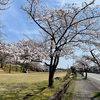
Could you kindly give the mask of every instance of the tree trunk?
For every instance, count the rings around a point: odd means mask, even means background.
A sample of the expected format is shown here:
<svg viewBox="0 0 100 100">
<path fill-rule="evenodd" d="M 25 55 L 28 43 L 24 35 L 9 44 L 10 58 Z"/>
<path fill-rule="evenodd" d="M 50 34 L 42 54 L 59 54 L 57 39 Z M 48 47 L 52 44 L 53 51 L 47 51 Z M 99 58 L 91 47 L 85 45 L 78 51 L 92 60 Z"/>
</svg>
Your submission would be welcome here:
<svg viewBox="0 0 100 100">
<path fill-rule="evenodd" d="M 87 78 L 87 69 L 84 71 L 86 72 L 85 77 L 86 80 Z"/>
<path fill-rule="evenodd" d="M 3 59 L 1 62 L 1 68 L 3 68 Z"/>
<path fill-rule="evenodd" d="M 49 83 L 48 87 L 49 87 L 53 86 L 54 80 L 53 81 L 54 74 L 56 70 L 57 66 L 59 62 L 59 58 L 60 52 L 59 54 L 55 54 L 57 55 L 53 58 L 52 56 L 51 59 L 49 69 Z"/>
<path fill-rule="evenodd" d="M 11 66 L 10 64 L 9 73 L 11 73 Z"/>
<path fill-rule="evenodd" d="M 1 61 L 1 68 L 3 68 L 3 63 Z"/>
<path fill-rule="evenodd" d="M 16 66 L 16 73 L 18 69 Z"/>
<path fill-rule="evenodd" d="M 53 79 L 55 71 L 56 68 L 52 66 L 52 68 L 50 65 L 49 72 L 49 86 L 48 84 L 49 87 L 53 86 L 54 80 Z"/>
<path fill-rule="evenodd" d="M 23 71 L 22 68 L 23 67 L 20 67 L 21 71 Z"/>
</svg>

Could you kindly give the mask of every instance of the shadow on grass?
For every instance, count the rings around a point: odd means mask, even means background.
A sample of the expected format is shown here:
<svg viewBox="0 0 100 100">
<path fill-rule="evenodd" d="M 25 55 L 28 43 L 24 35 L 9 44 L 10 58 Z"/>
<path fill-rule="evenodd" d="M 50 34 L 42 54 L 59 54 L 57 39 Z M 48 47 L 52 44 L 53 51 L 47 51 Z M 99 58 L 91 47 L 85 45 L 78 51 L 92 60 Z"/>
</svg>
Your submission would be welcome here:
<svg viewBox="0 0 100 100">
<path fill-rule="evenodd" d="M 40 90 L 36 92 L 35 91 L 34 95 L 32 94 L 28 94 L 23 97 L 23 100 L 25 100 L 34 96 L 35 95 L 40 93 L 48 87 L 43 87 L 38 89 Z M 33 91 L 34 93 L 34 90 Z"/>
<path fill-rule="evenodd" d="M 83 78 L 83 80 L 87 80 L 87 78 Z"/>
<path fill-rule="evenodd" d="M 95 92 L 94 95 L 95 96 L 90 99 L 93 100 L 95 99 L 93 98 L 100 98 L 100 92 Z"/>
<path fill-rule="evenodd" d="M 83 80 L 86 80 L 91 81 L 89 79 L 85 78 L 83 78 Z"/>
<path fill-rule="evenodd" d="M 24 100 L 29 98 L 35 95 L 30 94 L 27 94 L 23 99 Z"/>
</svg>

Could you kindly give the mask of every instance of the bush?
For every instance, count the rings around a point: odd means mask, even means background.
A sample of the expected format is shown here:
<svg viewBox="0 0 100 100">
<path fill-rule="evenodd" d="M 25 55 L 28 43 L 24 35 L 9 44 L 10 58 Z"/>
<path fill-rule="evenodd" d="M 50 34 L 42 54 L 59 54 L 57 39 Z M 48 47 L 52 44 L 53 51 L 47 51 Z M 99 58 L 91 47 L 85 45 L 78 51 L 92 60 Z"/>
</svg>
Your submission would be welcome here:
<svg viewBox="0 0 100 100">
<path fill-rule="evenodd" d="M 69 68 L 67 71 L 68 74 L 71 74 L 71 70 Z"/>
<path fill-rule="evenodd" d="M 67 80 L 70 76 L 71 75 L 67 73 L 63 78 L 63 81 Z"/>
<path fill-rule="evenodd" d="M 73 65 L 71 68 L 72 73 L 76 74 L 76 69 Z"/>
</svg>

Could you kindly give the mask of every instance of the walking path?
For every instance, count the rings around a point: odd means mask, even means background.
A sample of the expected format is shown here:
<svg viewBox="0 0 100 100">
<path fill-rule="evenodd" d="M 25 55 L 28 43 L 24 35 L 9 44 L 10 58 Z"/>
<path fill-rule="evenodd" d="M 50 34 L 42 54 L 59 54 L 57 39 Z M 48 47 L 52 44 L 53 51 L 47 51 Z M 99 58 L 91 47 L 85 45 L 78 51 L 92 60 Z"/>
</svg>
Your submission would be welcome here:
<svg viewBox="0 0 100 100">
<path fill-rule="evenodd" d="M 100 98 L 94 98 L 94 97 L 93 93 L 96 92 L 100 92 L 100 90 L 88 80 L 85 80 L 84 77 L 83 77 L 79 74 L 78 74 L 75 86 L 73 98 L 72 100 L 100 100 Z"/>
</svg>

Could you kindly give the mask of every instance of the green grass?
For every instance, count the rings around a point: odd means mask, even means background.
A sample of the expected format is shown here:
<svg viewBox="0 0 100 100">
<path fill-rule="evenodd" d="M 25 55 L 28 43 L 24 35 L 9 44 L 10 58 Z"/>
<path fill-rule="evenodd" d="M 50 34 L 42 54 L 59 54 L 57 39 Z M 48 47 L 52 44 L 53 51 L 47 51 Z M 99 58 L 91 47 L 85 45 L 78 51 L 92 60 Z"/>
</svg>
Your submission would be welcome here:
<svg viewBox="0 0 100 100">
<path fill-rule="evenodd" d="M 8 73 L 10 74 L 3 72 L 5 73 L 0 72 L 1 73 L 3 74 L 0 74 L 0 83 L 24 83 L 22 82 L 29 83 L 34 83 L 43 81 L 48 80 L 49 73 L 47 72 L 40 72 L 26 73 L 28 74 L 24 73 Z M 67 74 L 65 72 L 61 72 L 59 73 L 55 73 L 54 77 L 60 76 L 61 77 L 65 76 Z"/>
<path fill-rule="evenodd" d="M 100 92 L 94 92 L 96 93 L 92 93 L 94 94 L 94 98 L 100 98 Z"/>
<path fill-rule="evenodd" d="M 83 79 L 83 80 L 87 80 L 90 81 L 90 79 L 84 78 Z"/>
<path fill-rule="evenodd" d="M 41 92 L 42 89 L 47 87 L 47 83 L 48 85 L 47 81 L 46 81 L 39 83 L 40 82 L 34 83 L 14 83 L 0 84 L 0 100 L 23 100 L 23 98 L 26 98 L 28 94 L 29 95 L 36 95 L 36 94 Z"/>
<path fill-rule="evenodd" d="M 16 73 L 12 74 L 12 73 L 9 74 L 4 72 L 0 72 L 0 100 L 23 100 L 25 97 L 25 100 L 46 100 L 56 92 L 65 82 L 62 82 L 62 79 L 58 80 L 55 80 L 54 83 L 54 87 L 52 88 L 48 88 L 48 74 L 49 76 L 48 72 L 37 72 L 26 74 L 20 73 Z M 67 74 L 65 73 L 61 72 L 59 73 L 55 73 L 55 77 L 59 76 L 62 77 L 63 77 Z"/>
<path fill-rule="evenodd" d="M 75 77 L 72 81 L 68 89 L 61 100 L 72 100 L 74 91 L 76 80 L 77 76 L 75 76 Z"/>
</svg>

